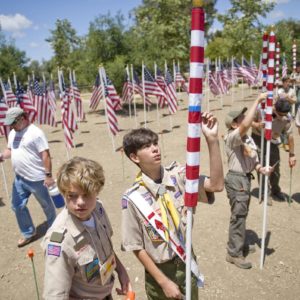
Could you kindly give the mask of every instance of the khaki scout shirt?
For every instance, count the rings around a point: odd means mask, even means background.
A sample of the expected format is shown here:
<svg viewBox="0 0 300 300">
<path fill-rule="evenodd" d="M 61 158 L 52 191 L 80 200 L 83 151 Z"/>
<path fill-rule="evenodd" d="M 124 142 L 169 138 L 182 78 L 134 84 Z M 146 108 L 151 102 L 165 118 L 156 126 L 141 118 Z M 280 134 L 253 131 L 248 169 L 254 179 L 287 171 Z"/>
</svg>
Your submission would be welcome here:
<svg viewBox="0 0 300 300">
<path fill-rule="evenodd" d="M 254 170 L 255 166 L 258 162 L 257 148 L 252 138 L 247 135 L 243 137 L 240 136 L 239 128 L 236 128 L 228 133 L 225 137 L 225 142 L 226 152 L 228 160 L 228 166 L 229 170 L 237 172 L 248 173 Z"/>
<path fill-rule="evenodd" d="M 295 125 L 298 127 L 300 127 L 300 107 L 298 107 L 298 109 L 296 113 L 295 120 Z"/>
<path fill-rule="evenodd" d="M 286 133 L 288 135 L 292 134 L 292 127 L 291 120 L 289 115 L 288 115 L 286 116 L 285 116 L 280 119 L 275 117 L 272 121 L 272 138 L 271 142 L 275 144 L 280 144 L 280 136 L 282 133 Z M 261 121 L 261 116 L 259 111 L 257 111 L 255 116 L 254 121 L 255 122 Z M 253 133 L 260 136 L 261 134 L 260 130 L 256 129 L 257 128 L 252 128 L 252 133 Z"/>
<path fill-rule="evenodd" d="M 111 225 L 101 203 L 97 201 L 96 206 L 92 214 L 95 221 L 95 228 L 88 228 L 82 224 L 82 222 L 74 216 L 65 208 L 60 213 L 51 227 L 47 232 L 41 244 L 45 254 L 45 268 L 44 289 L 43 298 L 48 299 L 102 299 L 111 294 L 114 281 L 113 275 L 109 281 L 103 286 L 100 281 L 98 260 L 102 265 L 113 252 L 111 241 L 112 231 Z M 53 238 L 56 234 L 60 238 Z"/>
<path fill-rule="evenodd" d="M 300 86 L 300 73 L 295 73 L 297 72 L 293 73 L 292 73 L 290 78 L 296 81 L 295 85 L 298 86 Z"/>
<path fill-rule="evenodd" d="M 122 202 L 122 245 L 121 247 L 123 251 L 132 251 L 145 249 L 147 253 L 155 263 L 162 263 L 170 260 L 176 255 L 163 239 L 157 234 L 155 230 L 128 198 L 132 190 L 137 190 L 154 210 L 160 215 L 160 207 L 158 201 L 158 190 L 161 184 L 165 186 L 167 191 L 172 199 L 181 219 L 181 232 L 184 235 L 186 227 L 186 209 L 184 209 L 184 195 L 185 173 L 185 167 L 180 166 L 175 162 L 168 168 L 162 168 L 162 182 L 158 184 L 144 174 L 142 174 L 142 180 L 146 186 L 137 183 L 123 195 Z M 207 201 L 208 196 L 204 189 L 204 184 L 205 176 L 200 176 L 199 181 L 199 198 Z"/>
</svg>

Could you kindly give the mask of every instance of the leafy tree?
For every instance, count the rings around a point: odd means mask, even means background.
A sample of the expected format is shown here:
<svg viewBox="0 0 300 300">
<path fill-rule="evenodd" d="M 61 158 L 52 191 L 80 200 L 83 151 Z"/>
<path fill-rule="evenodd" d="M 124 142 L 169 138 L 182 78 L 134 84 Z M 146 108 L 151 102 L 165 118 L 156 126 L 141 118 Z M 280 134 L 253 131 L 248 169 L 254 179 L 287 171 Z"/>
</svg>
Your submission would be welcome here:
<svg viewBox="0 0 300 300">
<path fill-rule="evenodd" d="M 61 67 L 67 67 L 69 64 L 70 56 L 71 52 L 78 48 L 80 45 L 80 40 L 72 26 L 70 22 L 66 19 L 61 20 L 57 19 L 54 30 L 50 30 L 51 35 L 46 41 L 50 43 L 54 51 L 55 55 L 55 60 L 57 64 Z"/>
<path fill-rule="evenodd" d="M 267 13 L 271 11 L 276 3 L 272 2 L 269 2 L 262 0 L 230 0 L 232 7 L 224 14 L 219 14 L 218 19 L 223 25 L 222 37 L 226 40 L 227 53 L 231 56 L 240 57 L 244 55 L 248 57 L 253 54 L 257 60 L 262 49 L 261 48 L 262 25 L 260 21 L 260 17 L 266 17 Z"/>
</svg>

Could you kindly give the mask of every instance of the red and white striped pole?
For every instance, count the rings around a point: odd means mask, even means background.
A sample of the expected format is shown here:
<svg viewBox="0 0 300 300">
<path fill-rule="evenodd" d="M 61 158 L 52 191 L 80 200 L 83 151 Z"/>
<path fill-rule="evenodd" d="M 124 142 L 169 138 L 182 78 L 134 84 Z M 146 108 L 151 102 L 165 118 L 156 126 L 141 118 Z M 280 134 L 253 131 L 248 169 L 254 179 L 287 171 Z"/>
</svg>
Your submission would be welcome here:
<svg viewBox="0 0 300 300">
<path fill-rule="evenodd" d="M 262 92 L 266 92 L 267 80 L 267 74 L 268 54 L 268 33 L 264 31 L 263 37 L 262 58 L 262 71 L 263 75 L 262 88 Z M 261 152 L 260 161 L 263 166 L 264 162 L 264 128 L 261 128 Z M 264 100 L 261 104 L 261 114 L 262 122 L 266 121 L 265 120 L 265 102 Z M 261 201 L 262 197 L 262 192 L 263 176 L 260 176 L 259 187 L 259 198 Z"/>
<path fill-rule="evenodd" d="M 265 166 L 269 168 L 270 162 L 270 144 L 272 136 L 272 119 L 273 101 L 274 79 L 274 75 L 275 53 L 275 45 L 276 39 L 275 35 L 273 31 L 271 31 L 269 36 L 268 55 L 268 66 L 267 89 L 267 94 L 268 92 L 266 104 L 265 125 L 265 137 L 267 141 L 266 148 L 266 161 Z M 261 250 L 260 269 L 263 269 L 264 259 L 265 244 L 266 226 L 267 211 L 268 189 L 268 184 L 269 176 L 265 176 L 264 200 L 263 219 L 262 237 Z"/>
<path fill-rule="evenodd" d="M 276 54 L 275 59 L 276 57 L 275 67 L 276 65 L 275 74 L 276 74 L 275 79 L 276 93 L 276 97 L 278 93 L 279 80 L 280 78 L 279 72 L 280 66 L 280 44 L 278 41 L 276 44 Z"/>
<path fill-rule="evenodd" d="M 201 102 L 203 97 L 202 90 L 204 55 L 204 11 L 202 5 L 202 1 L 193 0 L 193 4 L 191 20 L 191 35 L 190 58 L 189 100 L 188 123 L 187 150 L 186 173 L 185 196 L 185 205 L 188 209 L 187 214 L 186 251 L 186 298 L 187 300 L 191 299 L 191 260 L 192 238 L 192 222 L 193 208 L 197 206 L 198 196 L 199 175 L 200 167 L 200 154 L 201 132 Z"/>
<path fill-rule="evenodd" d="M 297 50 L 296 41 L 294 40 L 292 47 L 292 55 L 293 69 L 294 74 L 296 71 L 296 60 Z"/>
</svg>

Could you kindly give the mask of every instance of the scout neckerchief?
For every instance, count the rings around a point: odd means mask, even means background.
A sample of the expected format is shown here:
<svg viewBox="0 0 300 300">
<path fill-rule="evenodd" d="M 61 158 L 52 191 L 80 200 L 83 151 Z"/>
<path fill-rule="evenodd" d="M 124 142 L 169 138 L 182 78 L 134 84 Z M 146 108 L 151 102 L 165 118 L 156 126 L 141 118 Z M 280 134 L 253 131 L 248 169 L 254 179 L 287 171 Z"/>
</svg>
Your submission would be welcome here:
<svg viewBox="0 0 300 300">
<path fill-rule="evenodd" d="M 172 219 L 176 232 L 179 232 L 180 219 L 178 213 L 178 212 L 175 207 L 173 202 L 164 185 L 160 185 L 158 192 L 159 197 L 158 199 L 158 203 L 160 207 L 162 222 L 163 224 L 168 230 L 165 231 L 165 237 L 168 242 L 169 240 L 169 232 L 171 228 L 168 218 L 168 212 Z M 144 183 L 142 179 L 142 174 L 140 171 L 134 181 L 138 183 L 146 188 L 147 188 Z"/>
<path fill-rule="evenodd" d="M 186 260 L 185 247 L 180 241 L 177 234 L 174 230 L 170 230 L 164 223 L 163 214 L 161 211 L 161 216 L 156 212 L 153 209 L 144 198 L 137 190 L 133 190 L 130 194 L 127 195 L 128 199 L 134 204 L 144 217 L 148 221 L 158 234 L 168 245 L 177 255 L 185 264 Z M 192 258 L 191 261 L 191 270 L 197 279 L 197 283 L 198 287 L 203 287 L 204 281 L 204 277 L 198 268 L 197 262 Z M 175 226 L 179 226 L 179 218 L 178 213 L 173 204 L 174 210 L 170 211 L 170 214 L 173 214 L 172 218 Z M 167 197 L 169 204 L 173 202 L 170 197 L 165 190 L 161 189 L 160 193 L 164 195 L 167 194 Z M 142 180 L 141 173 L 137 176 L 136 180 L 139 184 L 145 186 Z M 167 215 L 165 208 L 163 210 Z"/>
</svg>

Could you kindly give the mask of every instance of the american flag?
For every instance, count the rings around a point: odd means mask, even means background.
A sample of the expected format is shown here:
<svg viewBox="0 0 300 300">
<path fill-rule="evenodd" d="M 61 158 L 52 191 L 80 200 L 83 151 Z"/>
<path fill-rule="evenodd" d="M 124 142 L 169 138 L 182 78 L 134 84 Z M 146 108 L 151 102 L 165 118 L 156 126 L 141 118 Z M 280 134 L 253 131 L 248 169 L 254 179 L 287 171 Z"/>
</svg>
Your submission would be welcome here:
<svg viewBox="0 0 300 300">
<path fill-rule="evenodd" d="M 248 84 L 248 85 L 252 85 L 256 82 L 255 81 L 257 74 L 247 61 L 247 60 L 243 58 L 243 62 L 242 69 L 243 76 L 245 80 Z"/>
<path fill-rule="evenodd" d="M 139 94 L 143 99 L 143 89 L 137 73 L 134 69 L 133 71 L 133 87 L 134 93 Z M 148 95 L 145 95 L 146 99 L 145 98 L 146 104 L 147 105 L 151 106 L 150 105 L 152 104 L 151 100 Z"/>
<path fill-rule="evenodd" d="M 106 73 L 106 77 L 104 80 L 106 84 L 107 89 L 107 93 L 108 93 L 110 99 L 111 99 L 114 110 L 119 110 L 122 108 L 121 104 L 121 100 L 112 82 Z M 102 74 L 105 74 L 105 70 L 104 73 Z"/>
<path fill-rule="evenodd" d="M 62 120 L 62 124 L 64 132 L 65 139 L 65 143 L 67 148 L 71 148 L 74 147 L 73 140 L 73 135 L 74 133 L 78 128 L 74 112 L 71 105 L 71 98 L 68 90 L 65 86 L 63 75 L 62 71 L 59 71 L 58 77 L 59 75 L 60 91 L 61 104 Z"/>
<path fill-rule="evenodd" d="M 93 87 L 92 95 L 90 100 L 90 104 L 89 107 L 94 110 L 96 110 L 100 102 L 100 101 L 103 97 L 102 87 L 101 87 L 99 74 L 97 74 L 94 86 Z"/>
<path fill-rule="evenodd" d="M 285 55 L 284 53 L 282 60 L 282 77 L 286 77 L 287 75 L 287 73 L 288 69 L 286 60 Z"/>
<path fill-rule="evenodd" d="M 41 87 L 37 79 L 35 79 L 34 84 L 34 90 L 35 106 L 37 113 L 37 123 L 41 125 L 43 124 L 48 125 L 55 127 L 56 126 L 55 115 L 53 111 L 50 106 L 46 93 L 46 86 L 44 81 Z"/>
<path fill-rule="evenodd" d="M 238 77 L 243 77 L 243 78 L 248 84 L 249 85 L 253 85 L 255 81 L 255 78 L 250 71 L 247 70 L 247 68 L 240 65 L 238 63 L 235 59 L 234 61 L 234 74 Z"/>
<path fill-rule="evenodd" d="M 36 110 L 27 94 L 19 82 L 17 82 L 17 86 L 16 93 L 18 105 L 27 113 L 29 121 L 32 123 L 35 121 L 36 115 L 37 114 Z"/>
<path fill-rule="evenodd" d="M 166 91 L 166 84 L 165 79 L 160 69 L 158 67 L 157 69 L 155 81 L 156 79 L 156 81 L 163 91 Z M 159 107 L 162 108 L 167 104 L 167 99 L 163 96 L 159 96 L 158 99 Z"/>
<path fill-rule="evenodd" d="M 209 71 L 209 80 L 208 78 L 209 83 L 209 87 L 212 93 L 212 94 L 216 96 L 220 94 L 221 92 L 220 90 L 214 74 L 212 71 Z"/>
<path fill-rule="evenodd" d="M 167 98 L 166 94 L 165 93 L 158 84 L 155 80 L 145 65 L 144 67 L 144 78 L 143 82 L 145 94 L 148 95 L 161 96 Z"/>
<path fill-rule="evenodd" d="M 4 98 L 0 98 L 0 135 L 5 136 L 7 140 L 8 135 L 10 131 L 10 126 L 8 126 L 4 125 L 4 121 L 6 116 L 6 113 L 8 109 L 8 107 L 6 103 Z"/>
<path fill-rule="evenodd" d="M 110 93 L 110 86 L 108 80 L 107 82 L 108 77 L 105 73 L 105 71 L 103 67 L 99 69 L 101 70 L 100 71 L 103 79 L 104 88 L 105 92 L 106 110 L 109 128 L 112 134 L 115 135 L 119 132 L 118 123 L 113 100 L 114 99 L 111 98 L 113 94 L 113 98 L 115 94 Z"/>
<path fill-rule="evenodd" d="M 2 84 L 4 85 L 4 89 L 3 93 L 7 104 L 9 108 L 17 106 L 17 99 L 15 95 L 12 90 L 12 88 L 9 82 Z"/>
<path fill-rule="evenodd" d="M 132 83 L 130 80 L 128 64 L 127 67 L 125 69 L 125 74 L 123 87 L 122 92 L 122 99 L 124 103 L 131 103 L 133 99 L 133 90 Z"/>
<path fill-rule="evenodd" d="M 70 79 L 71 79 L 70 82 L 71 83 L 70 90 L 70 94 L 72 97 L 72 98 L 74 101 L 76 111 L 76 115 L 78 119 L 78 120 L 83 121 L 85 118 L 81 96 L 80 91 L 77 84 L 76 80 L 71 74 Z"/>
<path fill-rule="evenodd" d="M 166 87 L 165 91 L 167 96 L 168 105 L 170 113 L 172 114 L 176 113 L 177 109 L 177 96 L 176 91 L 175 84 L 173 81 L 170 71 L 167 69 L 166 68 L 165 77 Z"/>
<path fill-rule="evenodd" d="M 175 80 L 176 88 L 182 89 L 184 92 L 188 92 L 187 85 L 187 84 L 183 76 L 181 75 L 180 71 L 179 66 L 176 66 L 175 64 Z"/>
</svg>

